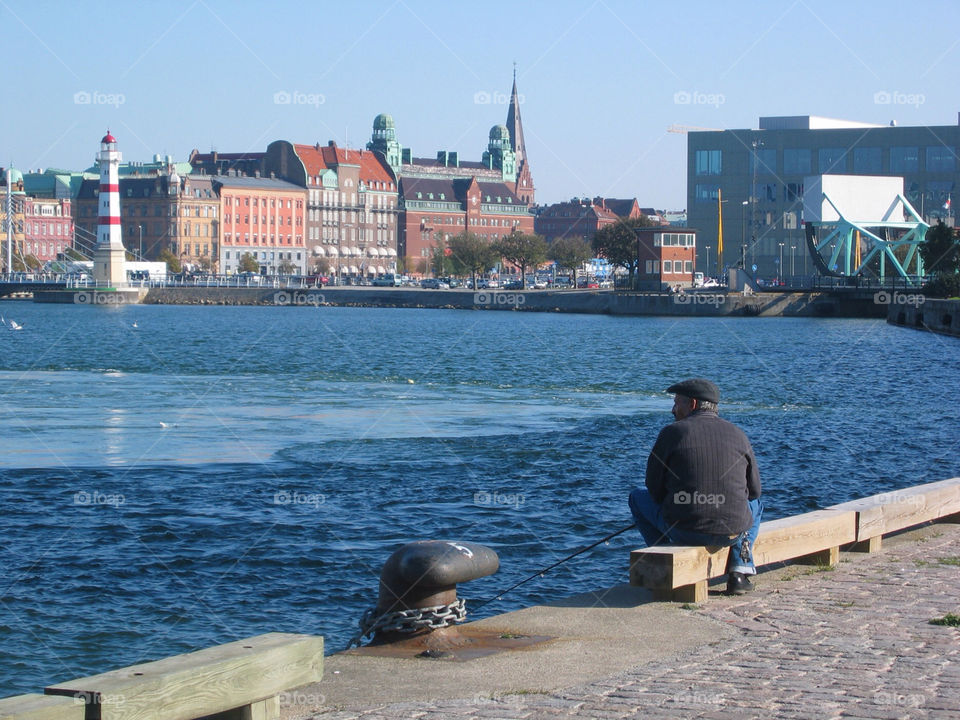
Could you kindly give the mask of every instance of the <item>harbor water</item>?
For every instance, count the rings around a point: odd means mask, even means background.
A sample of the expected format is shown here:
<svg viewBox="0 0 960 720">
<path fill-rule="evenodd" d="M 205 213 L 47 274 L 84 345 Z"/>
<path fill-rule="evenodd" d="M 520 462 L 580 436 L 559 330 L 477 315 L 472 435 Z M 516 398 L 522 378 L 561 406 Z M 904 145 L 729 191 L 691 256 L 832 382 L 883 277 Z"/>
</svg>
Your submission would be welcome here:
<svg viewBox="0 0 960 720">
<path fill-rule="evenodd" d="M 960 383 L 960 341 L 869 320 L 627 317 L 513 312 L 307 307 L 57 306 L 3 301 L 0 310 L 23 327 L 0 326 L 0 696 L 39 691 L 48 684 L 271 631 L 323 634 L 330 652 L 346 647 L 364 610 L 375 602 L 381 564 L 398 545 L 418 539 L 462 539 L 489 545 L 501 555 L 498 574 L 460 586 L 469 607 L 630 522 L 626 496 L 642 479 L 646 457 L 660 427 L 671 420 L 667 385 L 689 376 L 709 376 L 722 388 L 721 414 L 746 429 L 760 462 L 768 519 L 960 474 L 960 434 L 952 395 Z M 628 550 L 642 543 L 631 531 L 484 605 L 476 618 L 627 581 Z"/>
</svg>

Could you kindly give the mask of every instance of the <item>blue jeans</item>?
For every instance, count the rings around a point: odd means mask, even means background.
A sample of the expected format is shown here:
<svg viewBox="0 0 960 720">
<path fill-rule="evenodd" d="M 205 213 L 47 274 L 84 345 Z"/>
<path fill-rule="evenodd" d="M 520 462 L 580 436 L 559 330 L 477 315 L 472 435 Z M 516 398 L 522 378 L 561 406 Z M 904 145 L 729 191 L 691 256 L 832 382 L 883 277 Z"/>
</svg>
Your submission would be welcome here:
<svg viewBox="0 0 960 720">
<path fill-rule="evenodd" d="M 660 507 L 653 499 L 646 488 L 637 488 L 629 495 L 629 506 L 638 527 L 648 547 L 656 545 L 681 545 L 730 547 L 726 572 L 736 572 L 750 575 L 757 574 L 753 559 L 753 547 L 759 532 L 763 509 L 763 504 L 760 498 L 748 502 L 753 518 L 752 526 L 732 540 L 728 535 L 717 535 L 686 530 L 672 526 L 663 516 Z M 748 541 L 750 555 L 749 560 L 743 557 L 741 551 L 744 539 Z"/>
</svg>

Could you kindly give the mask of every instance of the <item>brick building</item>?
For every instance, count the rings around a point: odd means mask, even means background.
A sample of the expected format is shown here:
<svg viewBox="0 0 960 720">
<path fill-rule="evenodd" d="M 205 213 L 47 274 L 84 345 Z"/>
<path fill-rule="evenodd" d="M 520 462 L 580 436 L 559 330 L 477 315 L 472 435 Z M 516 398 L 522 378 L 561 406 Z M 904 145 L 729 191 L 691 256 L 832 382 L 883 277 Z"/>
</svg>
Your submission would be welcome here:
<svg viewBox="0 0 960 720">
<path fill-rule="evenodd" d="M 691 286 L 693 281 L 693 274 L 696 269 L 696 230 L 685 227 L 662 226 L 638 228 L 637 251 L 640 289 L 660 290 L 667 286 Z"/>
<path fill-rule="evenodd" d="M 609 225 L 615 224 L 620 218 L 615 212 L 604 205 L 602 199 L 592 200 L 586 198 L 580 199 L 575 198 L 569 202 L 559 203 L 540 208 L 534 223 L 536 233 L 544 237 L 548 243 L 560 238 L 577 238 L 590 243 L 597 231 Z"/>
<path fill-rule="evenodd" d="M 475 175 L 468 178 L 448 178 L 406 174 L 401 176 L 400 185 L 404 204 L 403 223 L 408 271 L 425 272 L 425 262 L 439 242 L 464 232 L 469 232 L 493 242 L 515 230 L 524 233 L 533 233 L 534 223 L 525 203 L 503 182 L 481 182 Z"/>
<path fill-rule="evenodd" d="M 307 269 L 307 249 L 305 243 L 305 220 L 306 190 L 287 181 L 271 178 L 226 175 L 211 177 L 213 190 L 220 196 L 221 212 L 219 247 L 219 269 L 221 273 L 231 274 L 237 272 L 243 255 L 250 254 L 259 264 L 261 274 L 305 274 Z"/>
</svg>

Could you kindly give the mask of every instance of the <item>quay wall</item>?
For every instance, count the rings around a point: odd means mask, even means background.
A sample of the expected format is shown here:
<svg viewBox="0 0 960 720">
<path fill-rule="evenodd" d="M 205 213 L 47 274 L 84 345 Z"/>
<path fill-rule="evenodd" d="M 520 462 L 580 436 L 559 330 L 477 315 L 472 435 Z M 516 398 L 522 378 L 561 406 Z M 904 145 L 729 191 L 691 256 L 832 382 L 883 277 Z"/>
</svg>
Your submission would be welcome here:
<svg viewBox="0 0 960 720">
<path fill-rule="evenodd" d="M 960 337 L 960 300 L 925 299 L 921 302 L 906 302 L 902 303 L 892 302 L 887 306 L 887 322 L 894 325 Z M 905 296 L 919 298 L 923 296 Z"/>
<path fill-rule="evenodd" d="M 617 293 L 609 290 L 591 291 L 515 291 L 500 290 L 479 291 L 336 287 L 316 289 L 223 288 L 166 287 L 149 289 L 142 302 L 149 304 L 336 306 L 469 309 L 628 315 L 683 316 L 839 317 L 883 318 L 886 309 L 869 297 L 844 296 L 827 293 L 759 293 L 752 295 L 701 292 L 682 295 L 631 293 Z"/>
</svg>

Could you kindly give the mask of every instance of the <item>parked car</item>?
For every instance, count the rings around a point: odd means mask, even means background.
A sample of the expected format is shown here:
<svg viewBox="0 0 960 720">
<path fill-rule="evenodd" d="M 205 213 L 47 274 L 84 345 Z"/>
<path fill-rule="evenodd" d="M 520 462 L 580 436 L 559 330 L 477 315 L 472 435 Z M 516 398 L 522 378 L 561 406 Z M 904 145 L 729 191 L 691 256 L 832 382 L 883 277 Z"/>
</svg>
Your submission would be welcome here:
<svg viewBox="0 0 960 720">
<path fill-rule="evenodd" d="M 421 281 L 421 287 L 427 289 L 449 289 L 449 284 L 437 278 L 426 278 Z"/>
<path fill-rule="evenodd" d="M 374 279 L 372 284 L 375 286 L 392 287 L 399 287 L 403 284 L 400 276 L 392 273 L 388 273 L 381 275 Z"/>
<path fill-rule="evenodd" d="M 321 288 L 326 285 L 330 285 L 329 277 L 321 274 L 313 274 L 315 275 L 306 276 L 304 279 L 305 284 L 309 287 Z"/>
<path fill-rule="evenodd" d="M 504 289 L 511 290 L 516 290 L 523 289 L 523 283 L 519 280 L 511 280 L 504 285 Z"/>
</svg>

